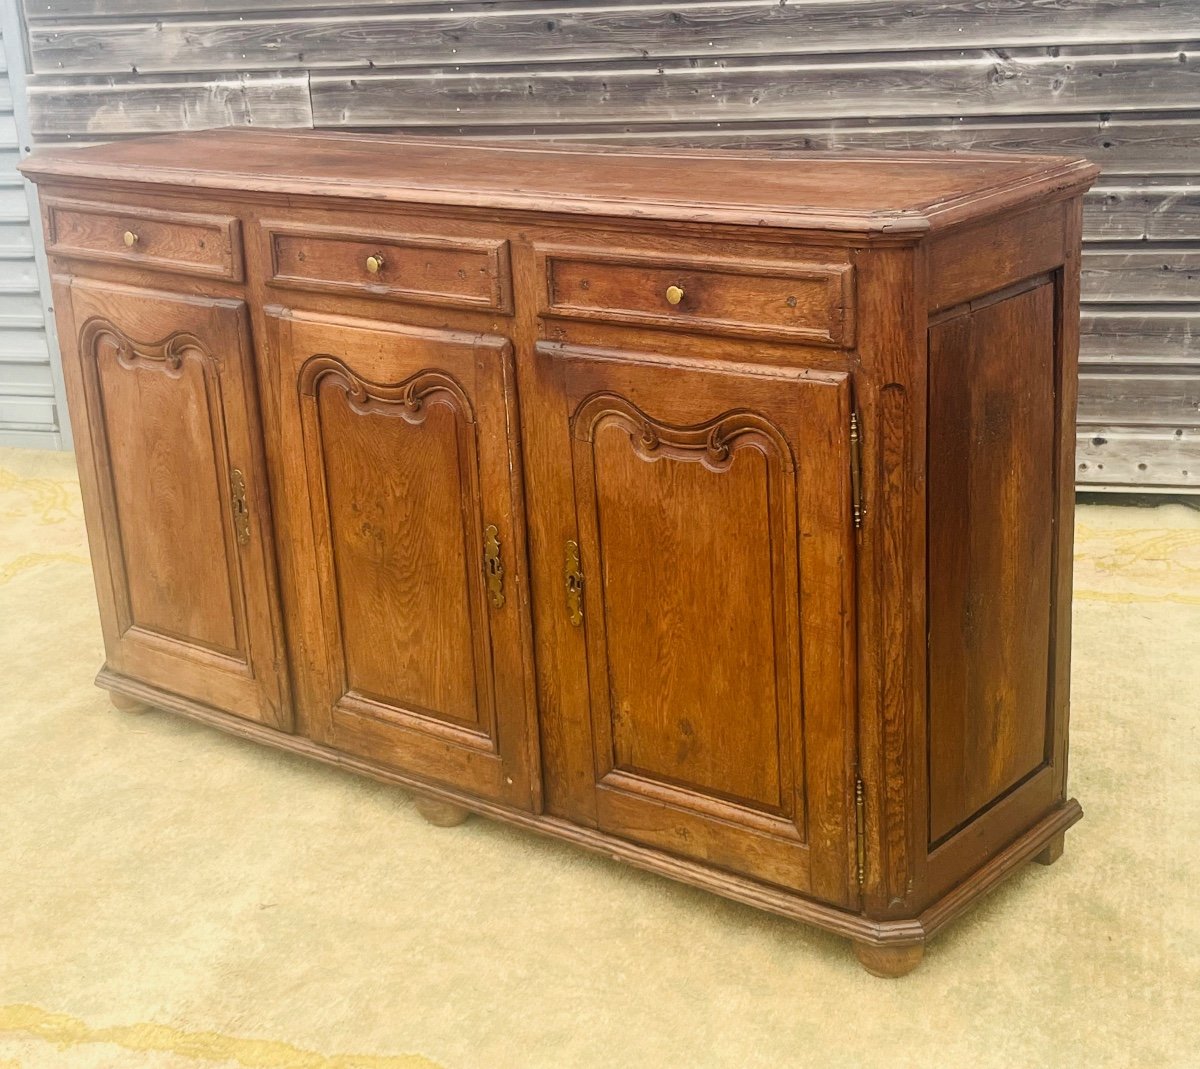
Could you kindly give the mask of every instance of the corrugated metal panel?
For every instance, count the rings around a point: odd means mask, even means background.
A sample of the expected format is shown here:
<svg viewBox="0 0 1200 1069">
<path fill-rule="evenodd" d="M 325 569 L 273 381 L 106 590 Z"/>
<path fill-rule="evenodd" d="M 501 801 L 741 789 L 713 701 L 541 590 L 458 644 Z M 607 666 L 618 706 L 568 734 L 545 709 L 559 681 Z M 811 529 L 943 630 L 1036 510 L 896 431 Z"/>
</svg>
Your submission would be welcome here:
<svg viewBox="0 0 1200 1069">
<path fill-rule="evenodd" d="M 231 124 L 421 130 L 427 132 L 742 147 L 989 148 L 1088 155 L 1107 171 L 1087 202 L 1078 480 L 1087 485 L 1200 488 L 1200 437 L 1196 436 L 1200 357 L 1200 63 L 1200 4 L 1193 0 L 979 0 L 918 4 L 887 0 L 498 0 L 321 0 L 26 0 L 31 60 L 30 113 L 39 140 L 82 143 L 143 132 Z M 0 227 L 0 247 L 21 237 Z"/>
<path fill-rule="evenodd" d="M 21 36 L 10 31 L 11 19 L 5 19 L 0 37 L 0 51 L 6 63 L 0 76 L 0 444 L 57 448 L 64 443 L 60 433 L 56 369 L 52 363 L 34 232 L 31 223 L 31 204 L 26 186 L 15 168 L 20 156 L 18 125 L 14 112 L 10 70 L 22 71 L 25 57 L 12 51 L 23 47 Z"/>
</svg>

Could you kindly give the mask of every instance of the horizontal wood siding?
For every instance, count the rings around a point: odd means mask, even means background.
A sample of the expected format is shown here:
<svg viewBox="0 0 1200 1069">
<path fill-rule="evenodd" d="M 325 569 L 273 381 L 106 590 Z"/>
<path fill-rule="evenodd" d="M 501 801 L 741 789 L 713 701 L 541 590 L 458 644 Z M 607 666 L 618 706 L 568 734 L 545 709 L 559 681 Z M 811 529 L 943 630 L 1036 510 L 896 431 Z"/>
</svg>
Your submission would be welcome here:
<svg viewBox="0 0 1200 1069">
<path fill-rule="evenodd" d="M 542 137 L 699 146 L 815 148 L 980 148 L 1086 155 L 1106 170 L 1086 202 L 1079 481 L 1089 485 L 1200 488 L 1200 402 L 1200 149 L 1200 4 L 1193 0 L 973 0 L 924 4 L 879 0 L 697 0 L 673 4 L 639 0 L 456 3 L 422 0 L 25 0 L 32 74 L 28 101 L 38 141 L 83 143 L 139 133 L 230 124 L 417 130 L 453 136 Z"/>
<path fill-rule="evenodd" d="M 166 22 L 148 4 L 121 22 L 68 21 L 68 14 L 51 24 L 35 25 L 29 33 L 33 68 L 38 73 L 174 72 L 182 68 L 216 71 L 275 70 L 285 65 L 310 68 L 428 67 L 432 61 L 480 65 L 565 61 L 570 63 L 656 58 L 805 56 L 861 52 L 865 44 L 884 42 L 889 50 L 982 48 L 1002 70 L 1014 61 L 993 51 L 997 41 L 1009 46 L 1122 45 L 1200 38 L 1200 10 L 1193 0 L 1063 0 L 1057 3 L 850 3 L 840 0 L 781 4 L 746 0 L 734 3 L 630 4 L 528 3 L 515 4 L 379 5 L 373 10 L 341 14 L 331 4 L 281 19 L 278 12 L 213 17 L 211 4 L 204 17 L 182 16 Z"/>
<path fill-rule="evenodd" d="M 30 203 L 17 167 L 20 143 L 11 89 L 9 52 L 23 47 L 19 33 L 0 35 L 0 56 L 4 60 L 0 74 L 0 274 L 0 444 L 57 448 L 61 443 L 54 374 L 37 263 L 35 259 L 35 239 L 30 217 Z"/>
</svg>

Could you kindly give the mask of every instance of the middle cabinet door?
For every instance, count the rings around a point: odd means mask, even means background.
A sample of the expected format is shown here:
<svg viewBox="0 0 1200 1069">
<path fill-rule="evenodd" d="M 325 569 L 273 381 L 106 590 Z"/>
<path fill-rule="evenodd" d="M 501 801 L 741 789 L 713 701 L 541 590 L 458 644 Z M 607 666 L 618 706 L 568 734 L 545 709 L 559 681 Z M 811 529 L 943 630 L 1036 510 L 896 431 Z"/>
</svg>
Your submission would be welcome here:
<svg viewBox="0 0 1200 1069">
<path fill-rule="evenodd" d="M 270 322 L 277 373 L 283 483 L 294 594 L 293 647 L 299 647 L 297 681 L 305 726 L 314 740 L 422 778 L 527 809 L 532 804 L 534 738 L 527 684 L 521 510 L 515 449 L 507 430 L 516 423 L 512 347 L 501 337 L 272 309 Z"/>
</svg>

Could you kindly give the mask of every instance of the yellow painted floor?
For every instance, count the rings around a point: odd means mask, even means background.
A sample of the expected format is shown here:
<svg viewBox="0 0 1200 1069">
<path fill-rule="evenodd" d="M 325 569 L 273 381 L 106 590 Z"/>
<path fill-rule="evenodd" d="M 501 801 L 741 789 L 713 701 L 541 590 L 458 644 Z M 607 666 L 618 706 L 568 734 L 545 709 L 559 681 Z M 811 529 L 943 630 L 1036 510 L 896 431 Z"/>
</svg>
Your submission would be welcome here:
<svg viewBox="0 0 1200 1069">
<path fill-rule="evenodd" d="M 166 714 L 121 715 L 90 682 L 103 657 L 71 458 L 59 454 L 0 450 L 0 640 L 5 674 L 0 726 L 0 1069 L 284 1069 L 599 1069 L 703 1067 L 1197 1067 L 1200 1054 L 1200 514 L 1174 504 L 1149 510 L 1090 506 L 1079 510 L 1071 782 L 1087 813 L 1055 867 L 1030 866 L 936 939 L 918 971 L 896 983 L 869 978 L 835 938 L 481 819 L 448 831 L 426 825 L 403 792 L 260 748 Z"/>
</svg>

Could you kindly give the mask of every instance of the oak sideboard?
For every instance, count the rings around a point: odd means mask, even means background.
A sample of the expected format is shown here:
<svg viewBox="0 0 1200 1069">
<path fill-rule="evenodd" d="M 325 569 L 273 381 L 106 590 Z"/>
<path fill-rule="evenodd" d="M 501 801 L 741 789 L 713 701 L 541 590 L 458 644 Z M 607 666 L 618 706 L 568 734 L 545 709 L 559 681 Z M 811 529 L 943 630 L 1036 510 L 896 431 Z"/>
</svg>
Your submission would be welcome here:
<svg viewBox="0 0 1200 1069">
<path fill-rule="evenodd" d="M 1081 195 L 1098 173 L 1086 160 L 998 154 L 701 152 L 226 129 L 35 153 L 21 169 L 38 184 L 106 654 L 98 679 L 120 709 L 146 704 L 410 788 L 429 820 L 452 825 L 474 810 L 846 936 L 871 972 L 898 976 L 918 964 L 927 938 L 1026 860 L 1054 861 L 1081 807 L 1066 794 L 1071 562 Z"/>
</svg>

